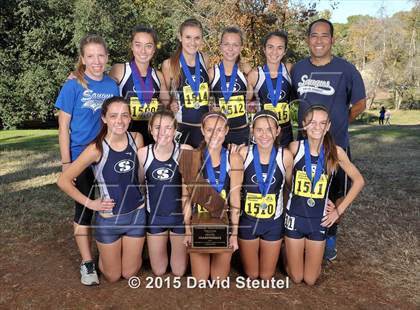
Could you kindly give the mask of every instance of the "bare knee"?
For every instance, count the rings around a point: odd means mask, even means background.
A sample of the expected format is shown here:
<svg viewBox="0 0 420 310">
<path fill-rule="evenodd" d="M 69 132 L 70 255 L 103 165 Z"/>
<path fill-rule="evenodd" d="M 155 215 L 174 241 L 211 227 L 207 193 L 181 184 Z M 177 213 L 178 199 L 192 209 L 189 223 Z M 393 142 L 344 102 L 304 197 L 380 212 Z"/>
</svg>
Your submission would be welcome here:
<svg viewBox="0 0 420 310">
<path fill-rule="evenodd" d="M 253 280 L 254 279 L 258 279 L 259 275 L 258 271 L 254 271 L 250 272 L 246 272 L 247 277 Z"/>
<path fill-rule="evenodd" d="M 260 275 L 260 278 L 263 280 L 271 280 L 273 278 L 274 274 L 275 273 L 266 273 L 262 272 Z"/>
<path fill-rule="evenodd" d="M 289 276 L 294 283 L 297 284 L 301 283 L 303 280 L 304 279 L 303 274 L 299 274 L 291 272 L 290 271 Z"/>
<path fill-rule="evenodd" d="M 152 270 L 154 275 L 157 276 L 162 276 L 166 273 L 166 269 L 168 269 L 164 266 L 160 266 L 162 267 L 153 267 Z"/>
<path fill-rule="evenodd" d="M 114 283 L 120 280 L 121 276 L 121 273 L 110 273 L 104 272 L 103 274 L 106 280 L 111 283 Z"/>
<path fill-rule="evenodd" d="M 319 277 L 315 277 L 305 276 L 304 279 L 304 281 L 307 285 L 312 286 L 315 284 L 318 278 Z"/>
</svg>

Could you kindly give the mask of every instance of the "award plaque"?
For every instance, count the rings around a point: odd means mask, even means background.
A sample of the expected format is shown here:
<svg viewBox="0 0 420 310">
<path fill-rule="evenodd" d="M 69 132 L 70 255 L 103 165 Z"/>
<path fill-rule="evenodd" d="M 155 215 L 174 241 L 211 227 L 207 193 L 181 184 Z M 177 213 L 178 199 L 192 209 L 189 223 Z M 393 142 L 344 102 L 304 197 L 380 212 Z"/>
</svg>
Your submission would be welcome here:
<svg viewBox="0 0 420 310">
<path fill-rule="evenodd" d="M 205 208 L 209 212 L 193 213 L 191 220 L 191 224 L 192 240 L 191 245 L 188 249 L 188 252 L 210 253 L 215 253 L 233 250 L 229 247 L 229 223 L 227 215 L 227 206 L 226 202 L 201 175 L 200 170 L 202 166 L 201 152 L 196 150 L 183 150 L 180 159 L 179 167 L 191 199 L 191 203 L 195 203 L 200 205 Z"/>
</svg>

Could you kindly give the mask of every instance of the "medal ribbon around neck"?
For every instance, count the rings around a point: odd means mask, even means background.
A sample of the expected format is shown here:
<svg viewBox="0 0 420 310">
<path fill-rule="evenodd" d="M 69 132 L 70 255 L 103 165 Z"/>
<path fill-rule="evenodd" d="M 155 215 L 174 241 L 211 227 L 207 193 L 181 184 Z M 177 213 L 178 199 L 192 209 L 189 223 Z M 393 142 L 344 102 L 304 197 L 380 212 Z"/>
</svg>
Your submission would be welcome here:
<svg viewBox="0 0 420 310">
<path fill-rule="evenodd" d="M 200 61 L 198 52 L 196 53 L 195 62 L 195 82 L 190 72 L 187 64 L 184 57 L 183 53 L 181 53 L 180 58 L 181 66 L 184 74 L 187 80 L 193 91 L 195 97 L 199 97 L 200 76 Z"/>
<path fill-rule="evenodd" d="M 238 67 L 236 63 L 234 64 L 231 76 L 229 82 L 229 86 L 227 89 L 226 84 L 226 78 L 223 61 L 222 63 L 221 61 L 220 68 L 220 72 L 221 88 L 223 96 L 225 100 L 226 105 L 227 104 L 233 92 L 236 79 L 237 75 Z"/>
<path fill-rule="evenodd" d="M 306 174 L 308 178 L 311 182 L 311 195 L 314 191 L 314 189 L 321 176 L 324 162 L 324 147 L 322 144 L 321 147 L 320 152 L 317 161 L 315 173 L 314 177 L 312 179 L 312 164 L 310 150 L 309 144 L 307 139 L 304 140 L 305 162 L 305 168 Z"/>
<path fill-rule="evenodd" d="M 226 169 L 227 165 L 227 152 L 226 148 L 222 147 L 221 153 L 220 168 L 220 172 L 219 177 L 216 181 L 215 173 L 214 169 L 212 165 L 211 156 L 206 147 L 205 152 L 205 165 L 208 179 L 211 186 L 219 193 L 223 190 L 224 184 L 226 177 L 227 173 Z"/>
<path fill-rule="evenodd" d="M 148 67 L 146 77 L 146 81 L 144 81 L 136 64 L 134 60 L 133 59 L 130 63 L 130 67 L 132 72 L 133 80 L 138 98 L 142 107 L 146 104 L 148 104 L 151 102 L 153 95 L 153 91 L 152 76 L 151 74 L 152 70 L 150 66 Z"/>
<path fill-rule="evenodd" d="M 274 92 L 272 80 L 270 74 L 269 68 L 268 68 L 267 64 L 264 65 L 263 70 L 264 71 L 267 88 L 270 95 L 270 99 L 273 106 L 276 107 L 280 98 L 282 86 L 282 78 L 283 80 L 282 73 L 282 64 L 280 61 L 279 67 L 277 73 L 277 79 L 275 92 Z"/>
<path fill-rule="evenodd" d="M 264 197 L 268 194 L 271 184 L 271 180 L 274 174 L 275 168 L 275 159 L 277 155 L 277 152 L 273 146 L 270 156 L 269 163 L 266 180 L 264 181 L 263 179 L 262 170 L 258 148 L 256 145 L 253 148 L 253 155 L 254 159 L 253 162 L 259 188 L 260 194 L 261 192 L 262 197 Z"/>
</svg>

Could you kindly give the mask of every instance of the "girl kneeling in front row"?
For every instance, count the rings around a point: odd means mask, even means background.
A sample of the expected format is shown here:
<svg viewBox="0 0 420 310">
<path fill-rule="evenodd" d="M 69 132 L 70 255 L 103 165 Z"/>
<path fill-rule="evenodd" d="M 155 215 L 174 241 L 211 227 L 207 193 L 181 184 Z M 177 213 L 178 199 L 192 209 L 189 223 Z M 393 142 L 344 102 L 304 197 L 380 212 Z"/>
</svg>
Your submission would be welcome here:
<svg viewBox="0 0 420 310">
<path fill-rule="evenodd" d="M 243 180 L 241 213 L 239 233 L 239 249 L 244 270 L 247 276 L 254 279 L 259 278 L 266 280 L 270 279 L 274 276 L 284 233 L 283 200 L 283 189 L 285 183 L 290 184 L 293 158 L 291 154 L 287 149 L 280 147 L 276 143 L 277 138 L 280 134 L 281 129 L 278 123 L 277 113 L 267 110 L 261 110 L 255 114 L 252 125 L 252 133 L 256 144 L 249 147 L 240 149 L 241 156 L 244 160 L 244 173 Z"/>
<path fill-rule="evenodd" d="M 147 191 L 148 228 L 147 239 L 148 251 L 153 273 L 157 276 L 165 275 L 168 264 L 168 255 L 167 251 L 168 239 L 170 240 L 171 247 L 170 264 L 172 272 L 175 276 L 182 276 L 187 268 L 188 258 L 186 248 L 183 243 L 185 230 L 182 203 L 182 177 L 180 173 L 178 163 L 180 152 L 185 149 L 193 149 L 189 145 L 174 143 L 174 137 L 176 132 L 177 124 L 174 114 L 168 110 L 164 110 L 154 113 L 149 122 L 149 131 L 155 142 L 139 150 L 140 170 L 140 177 L 145 180 Z"/>
<path fill-rule="evenodd" d="M 143 139 L 140 133 L 132 134 L 127 131 L 131 119 L 128 103 L 121 97 L 113 97 L 104 101 L 102 108 L 102 129 L 97 137 L 70 166 L 59 178 L 58 185 L 62 190 L 79 203 L 96 212 L 95 217 L 96 228 L 95 235 L 99 252 L 99 268 L 107 280 L 111 282 L 117 282 L 121 277 L 128 278 L 136 274 L 140 268 L 142 261 L 141 255 L 144 242 L 146 219 L 146 214 L 144 206 L 144 198 L 139 188 L 137 149 L 143 146 Z M 72 182 L 81 172 L 91 165 L 98 185 L 101 197 L 95 200 L 90 199 L 79 191 Z"/>
<path fill-rule="evenodd" d="M 325 234 L 326 228 L 334 224 L 360 192 L 364 185 L 363 177 L 355 166 L 351 163 L 344 150 L 340 147 L 335 145 L 329 132 L 331 123 L 327 109 L 323 106 L 311 106 L 305 113 L 303 120 L 304 132 L 306 136 L 305 140 L 292 142 L 289 147 L 294 157 L 293 180 L 291 192 L 291 197 L 287 206 L 285 221 L 286 235 L 285 239 L 287 259 L 288 264 L 287 269 L 289 275 L 295 283 L 300 283 L 303 279 L 308 285 L 313 285 L 320 275 L 325 243 Z M 343 201 L 337 208 L 327 207 L 327 199 L 333 173 L 337 170 L 339 165 L 352 180 L 352 187 Z"/>
</svg>

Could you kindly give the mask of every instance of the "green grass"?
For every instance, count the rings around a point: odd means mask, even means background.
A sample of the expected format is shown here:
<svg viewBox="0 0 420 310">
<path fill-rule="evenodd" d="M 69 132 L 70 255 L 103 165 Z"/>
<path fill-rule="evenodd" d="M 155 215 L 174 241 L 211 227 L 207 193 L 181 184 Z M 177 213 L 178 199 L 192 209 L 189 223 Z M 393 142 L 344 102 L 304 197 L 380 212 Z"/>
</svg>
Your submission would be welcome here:
<svg viewBox="0 0 420 310">
<path fill-rule="evenodd" d="M 4 130 L 0 131 L 0 151 L 9 150 L 26 150 L 47 151 L 53 149 L 58 150 L 58 130 L 54 129 L 49 130 Z"/>
<path fill-rule="evenodd" d="M 391 120 L 390 118 L 391 125 L 420 125 L 420 110 L 391 110 Z M 378 124 L 379 110 L 367 110 L 361 115 L 356 123 L 374 123 Z"/>
</svg>

